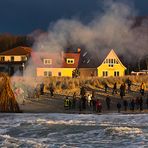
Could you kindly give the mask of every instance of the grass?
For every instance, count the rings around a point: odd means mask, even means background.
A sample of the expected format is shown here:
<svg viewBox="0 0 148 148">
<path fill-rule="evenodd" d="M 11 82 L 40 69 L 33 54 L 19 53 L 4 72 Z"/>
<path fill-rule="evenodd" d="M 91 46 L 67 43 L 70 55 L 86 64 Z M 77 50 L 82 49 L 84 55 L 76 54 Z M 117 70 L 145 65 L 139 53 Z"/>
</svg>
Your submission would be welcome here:
<svg viewBox="0 0 148 148">
<path fill-rule="evenodd" d="M 61 77 L 32 77 L 34 78 L 28 77 L 11 77 L 12 86 L 14 87 L 14 82 L 16 87 L 20 87 L 24 89 L 30 88 L 30 90 L 36 87 L 36 85 L 41 83 L 42 81 L 45 85 L 45 91 L 47 91 L 49 87 L 49 85 L 51 85 L 55 88 L 55 93 L 66 95 L 64 94 L 71 95 L 75 92 L 79 95 L 80 87 L 83 86 L 89 87 L 95 89 L 100 88 L 104 88 L 104 83 L 107 83 L 110 88 L 112 88 L 114 83 L 116 82 L 117 83 L 117 87 L 119 88 L 121 84 L 127 80 L 128 77 L 132 82 L 132 90 L 136 91 L 139 90 L 139 86 L 143 81 L 146 85 L 148 90 L 148 75 L 145 75 L 141 76 L 133 76 L 115 77 L 108 77 L 104 78 L 100 77 L 79 78 Z"/>
</svg>

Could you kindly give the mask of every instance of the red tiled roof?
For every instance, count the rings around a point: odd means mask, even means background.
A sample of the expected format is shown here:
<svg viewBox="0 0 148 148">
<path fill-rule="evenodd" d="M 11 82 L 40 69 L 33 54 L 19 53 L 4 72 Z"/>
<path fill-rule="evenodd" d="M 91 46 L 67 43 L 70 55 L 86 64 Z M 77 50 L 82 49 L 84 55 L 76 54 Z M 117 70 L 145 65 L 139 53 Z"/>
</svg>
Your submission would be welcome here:
<svg viewBox="0 0 148 148">
<path fill-rule="evenodd" d="M 28 47 L 24 47 L 20 46 L 15 48 L 14 48 L 7 51 L 5 51 L 1 53 L 0 54 L 1 55 L 24 55 L 31 54 L 32 50 L 32 48 Z"/>
<path fill-rule="evenodd" d="M 32 52 L 31 55 L 33 61 L 36 66 L 42 68 L 40 67 L 45 68 L 43 67 L 48 68 L 77 68 L 78 66 L 80 55 L 80 53 L 57 53 L 41 52 Z M 43 63 L 43 59 L 52 59 L 52 64 L 50 65 L 46 65 Z M 66 62 L 66 58 L 73 58 L 74 60 L 74 64 L 67 64 Z"/>
</svg>

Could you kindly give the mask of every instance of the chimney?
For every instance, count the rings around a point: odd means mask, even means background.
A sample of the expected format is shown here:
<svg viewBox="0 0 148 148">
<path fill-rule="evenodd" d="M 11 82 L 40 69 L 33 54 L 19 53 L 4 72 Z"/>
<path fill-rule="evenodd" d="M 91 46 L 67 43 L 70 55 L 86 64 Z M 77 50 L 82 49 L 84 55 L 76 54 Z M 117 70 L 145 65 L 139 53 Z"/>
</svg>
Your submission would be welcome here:
<svg viewBox="0 0 148 148">
<path fill-rule="evenodd" d="M 77 52 L 80 53 L 81 51 L 80 47 L 79 49 L 78 47 Z"/>
</svg>

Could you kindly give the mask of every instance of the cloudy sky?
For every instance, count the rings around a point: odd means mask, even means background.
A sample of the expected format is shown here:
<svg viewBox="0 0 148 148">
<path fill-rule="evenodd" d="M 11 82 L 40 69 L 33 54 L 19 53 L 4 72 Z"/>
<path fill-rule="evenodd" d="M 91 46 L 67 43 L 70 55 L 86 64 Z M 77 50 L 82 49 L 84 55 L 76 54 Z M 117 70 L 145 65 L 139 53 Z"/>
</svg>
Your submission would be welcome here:
<svg viewBox="0 0 148 148">
<path fill-rule="evenodd" d="M 32 32 L 37 29 L 40 29 L 47 30 L 49 26 L 51 23 L 63 18 L 68 19 L 77 18 L 83 21 L 84 22 L 89 22 L 95 15 L 99 15 L 103 10 L 102 9 L 102 2 L 108 0 L 0 0 L 0 33 L 6 33 L 4 32 L 15 34 L 28 34 Z M 148 0 L 130 0 L 131 3 L 133 3 L 138 15 L 144 16 L 148 16 Z M 115 0 L 118 1 L 120 0 Z"/>
</svg>

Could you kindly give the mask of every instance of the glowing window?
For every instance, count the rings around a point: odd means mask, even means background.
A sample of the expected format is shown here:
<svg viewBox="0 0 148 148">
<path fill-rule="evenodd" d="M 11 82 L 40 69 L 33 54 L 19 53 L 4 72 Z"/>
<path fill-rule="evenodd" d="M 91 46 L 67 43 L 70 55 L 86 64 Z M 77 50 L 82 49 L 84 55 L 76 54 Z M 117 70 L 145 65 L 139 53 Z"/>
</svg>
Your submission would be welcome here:
<svg viewBox="0 0 148 148">
<path fill-rule="evenodd" d="M 74 59 L 67 58 L 66 61 L 67 64 L 74 64 Z"/>
<path fill-rule="evenodd" d="M 44 64 L 47 65 L 51 65 L 52 63 L 52 59 L 44 59 Z"/>
</svg>

